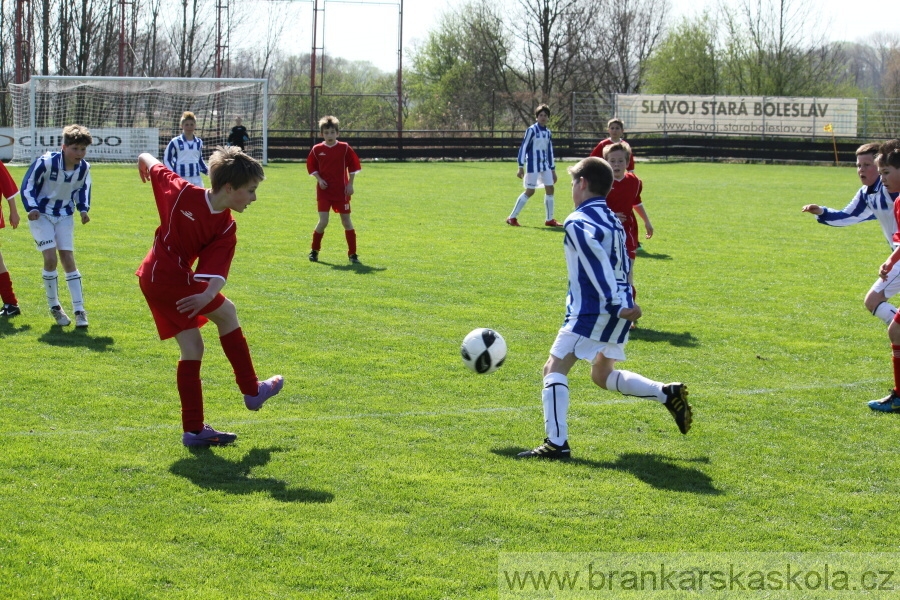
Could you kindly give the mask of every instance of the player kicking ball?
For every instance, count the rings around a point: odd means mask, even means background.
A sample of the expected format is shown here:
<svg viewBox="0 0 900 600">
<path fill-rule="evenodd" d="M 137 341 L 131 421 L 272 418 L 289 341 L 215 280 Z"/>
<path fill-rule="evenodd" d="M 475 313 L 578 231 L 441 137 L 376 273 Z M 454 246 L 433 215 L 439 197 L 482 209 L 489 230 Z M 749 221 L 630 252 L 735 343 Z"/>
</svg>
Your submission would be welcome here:
<svg viewBox="0 0 900 600">
<path fill-rule="evenodd" d="M 571 455 L 568 439 L 567 414 L 569 403 L 568 373 L 580 358 L 591 362 L 591 379 L 600 387 L 627 395 L 657 401 L 669 411 L 683 435 L 689 431 L 692 421 L 692 407 L 687 403 L 687 387 L 681 383 L 665 384 L 650 380 L 636 373 L 615 368 L 616 362 L 624 360 L 631 323 L 641 317 L 641 309 L 634 302 L 628 277 L 631 266 L 625 247 L 625 232 L 620 221 L 605 203 L 613 182 L 613 170 L 605 160 L 590 156 L 569 168 L 575 210 L 564 222 L 564 248 L 569 277 L 566 318 L 550 350 L 550 356 L 544 367 L 542 398 L 546 437 L 541 446 L 518 454 L 518 458 L 568 459 Z"/>
<path fill-rule="evenodd" d="M 209 321 L 216 323 L 223 351 L 231 364 L 246 407 L 254 412 L 283 388 L 284 380 L 280 374 L 262 382 L 258 380 L 247 343 L 238 321 L 235 305 L 222 294 L 236 247 L 236 224 L 230 211 L 241 213 L 256 200 L 256 191 L 264 176 L 262 165 L 236 147 L 216 149 L 209 162 L 210 190 L 194 186 L 167 168 L 151 154 L 143 153 L 137 160 L 142 182 L 151 182 L 160 220 L 152 247 L 137 271 L 140 287 L 148 303 L 161 339 L 176 338 L 181 354 L 177 368 L 176 381 L 182 409 L 183 445 L 190 447 L 205 447 L 232 444 L 238 437 L 233 433 L 217 431 L 204 422 L 203 396 L 200 374 L 204 345 L 199 328 Z"/>
</svg>

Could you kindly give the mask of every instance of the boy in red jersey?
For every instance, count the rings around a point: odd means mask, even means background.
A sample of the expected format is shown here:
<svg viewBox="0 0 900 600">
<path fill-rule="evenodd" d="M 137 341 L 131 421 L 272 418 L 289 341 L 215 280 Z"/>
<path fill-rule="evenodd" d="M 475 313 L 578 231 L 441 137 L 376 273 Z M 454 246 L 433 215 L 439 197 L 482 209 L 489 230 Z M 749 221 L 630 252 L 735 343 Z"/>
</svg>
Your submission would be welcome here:
<svg viewBox="0 0 900 600">
<path fill-rule="evenodd" d="M 604 148 L 612 144 L 623 142 L 624 130 L 624 124 L 622 120 L 618 118 L 613 118 L 608 121 L 608 133 L 609 137 L 600 141 L 592 151 L 590 156 L 604 158 Z M 628 171 L 634 171 L 635 166 L 632 154 L 629 158 L 627 168 Z"/>
<path fill-rule="evenodd" d="M 202 388 L 200 374 L 204 345 L 199 328 L 209 320 L 216 324 L 224 352 L 234 370 L 236 380 L 249 410 L 259 410 L 265 401 L 279 392 L 283 386 L 283 376 L 277 375 L 261 383 L 257 378 L 247 342 L 242 333 L 234 304 L 220 293 L 226 282 L 236 245 L 236 224 L 230 211 L 243 212 L 256 198 L 256 189 L 264 177 L 262 165 L 235 147 L 216 149 L 209 162 L 211 191 L 194 186 L 167 168 L 152 155 L 146 153 L 139 155 L 138 166 L 142 182 L 151 181 L 161 223 L 157 229 L 153 245 L 136 273 L 156 324 L 161 339 L 175 338 L 182 354 L 177 369 L 177 386 L 182 406 L 183 444 L 190 447 L 230 444 L 236 440 L 236 434 L 217 431 L 204 422 Z"/>
<path fill-rule="evenodd" d="M 8 317 L 20 314 L 20 309 L 13 288 L 10 275 L 0 253 L 0 298 L 4 304 L 0 312 L 0 316 Z M 19 193 L 18 187 L 3 163 L 0 161 L 0 194 L 7 199 L 9 210 L 9 222 L 14 230 L 18 227 L 20 220 L 14 199 Z M 0 210 L 0 229 L 5 227 L 2 210 Z"/>
<path fill-rule="evenodd" d="M 632 286 L 635 297 L 633 275 L 636 252 L 639 244 L 638 237 L 639 233 L 634 213 L 639 214 L 644 222 L 647 240 L 653 236 L 654 230 L 641 200 L 642 182 L 634 173 L 626 170 L 631 154 L 630 147 L 625 141 L 605 146 L 604 157 L 613 169 L 614 179 L 612 188 L 607 196 L 607 205 L 616 215 L 622 223 L 626 233 L 626 250 L 632 262 L 632 267 L 629 273 L 629 282 Z"/>
<path fill-rule="evenodd" d="M 359 263 L 357 251 L 355 230 L 350 217 L 350 201 L 354 190 L 353 183 L 355 176 L 361 169 L 360 161 L 356 153 L 347 143 L 338 141 L 339 121 L 335 116 L 326 116 L 319 120 L 320 131 L 325 141 L 313 146 L 307 158 L 307 166 L 309 174 L 317 179 L 317 201 L 319 220 L 314 230 L 309 261 L 317 262 L 325 229 L 328 225 L 330 210 L 340 215 L 348 247 L 348 257 L 351 263 Z"/>
</svg>

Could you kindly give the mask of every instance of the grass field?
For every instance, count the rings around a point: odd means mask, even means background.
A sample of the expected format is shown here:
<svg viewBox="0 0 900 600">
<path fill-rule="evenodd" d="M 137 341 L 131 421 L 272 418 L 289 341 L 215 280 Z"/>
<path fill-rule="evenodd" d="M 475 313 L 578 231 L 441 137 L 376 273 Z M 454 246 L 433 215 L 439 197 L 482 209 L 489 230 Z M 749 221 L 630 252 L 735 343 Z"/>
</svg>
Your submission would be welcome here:
<svg viewBox="0 0 900 600">
<path fill-rule="evenodd" d="M 240 244 L 225 293 L 235 302 L 261 378 L 282 372 L 286 389 L 256 414 L 245 410 L 212 326 L 203 329 L 208 348 L 203 370 L 207 421 L 240 436 L 235 446 L 192 452 L 182 447 L 175 373 L 176 343 L 159 341 L 133 274 L 151 242 L 157 219 L 149 186 L 140 184 L 135 168 L 95 166 L 92 223 L 76 226 L 76 245 L 91 325 L 87 332 L 53 326 L 43 299 L 40 260 L 25 224 L 0 236 L 24 314 L 0 323 L 5 368 L 0 385 L 0 594 L 4 598 L 373 598 L 382 599 L 497 598 L 499 554 L 508 552 L 895 551 L 900 531 L 894 512 L 900 469 L 892 459 L 900 421 L 864 406 L 891 387 L 890 352 L 883 326 L 861 304 L 888 249 L 875 222 L 842 229 L 822 227 L 799 209 L 809 201 L 841 208 L 859 186 L 852 168 L 707 164 L 640 164 L 645 204 L 657 231 L 634 270 L 644 316 L 630 341 L 626 367 L 656 380 L 687 382 L 695 412 L 692 432 L 683 437 L 662 407 L 595 388 L 583 363 L 571 373 L 571 463 L 521 462 L 510 457 L 543 439 L 539 373 L 564 313 L 566 279 L 560 231 L 543 228 L 542 194 L 535 195 L 514 229 L 503 224 L 519 190 L 511 163 L 367 164 L 357 179 L 353 213 L 363 266 L 349 266 L 339 220 L 332 219 L 318 264 L 306 260 L 315 214 L 312 182 L 301 165 L 270 165 L 257 203 L 237 219 Z M 459 361 L 458 343 L 475 326 L 501 331 L 511 349 L 506 365 L 494 375 L 474 376 Z M 567 175 L 561 170 L 556 216 L 561 220 L 572 209 Z"/>
</svg>

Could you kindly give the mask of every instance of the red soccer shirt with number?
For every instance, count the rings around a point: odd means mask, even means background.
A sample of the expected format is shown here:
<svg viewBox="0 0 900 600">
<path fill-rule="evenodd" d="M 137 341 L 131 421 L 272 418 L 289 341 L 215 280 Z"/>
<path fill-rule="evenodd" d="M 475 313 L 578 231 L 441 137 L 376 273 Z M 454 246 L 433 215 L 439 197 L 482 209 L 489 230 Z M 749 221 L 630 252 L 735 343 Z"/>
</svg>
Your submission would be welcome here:
<svg viewBox="0 0 900 600">
<path fill-rule="evenodd" d="M 18 194 L 18 188 L 15 182 L 3 163 L 0 161 L 0 196 L 9 200 L 10 200 Z M 2 209 L 0 209 L 0 228 L 4 228 L 5 226 Z"/>
<path fill-rule="evenodd" d="M 603 149 L 607 146 L 611 145 L 614 143 L 609 137 L 599 142 L 596 147 L 592 151 L 590 156 L 603 158 Z M 629 156 L 629 162 L 626 168 L 629 171 L 633 171 L 635 168 L 633 149 Z M 624 139 L 619 141 L 625 141 Z"/>
<path fill-rule="evenodd" d="M 607 197 L 607 206 L 615 213 L 624 213 L 626 217 L 623 224 L 626 234 L 626 249 L 630 258 L 635 259 L 638 242 L 638 233 L 637 222 L 633 214 L 633 208 L 642 204 L 641 196 L 642 186 L 641 180 L 634 173 L 627 172 L 621 180 L 613 181 L 613 185 Z"/>
<path fill-rule="evenodd" d="M 229 209 L 218 212 L 214 211 L 209 201 L 207 190 L 192 185 L 161 164 L 157 164 L 150 169 L 151 181 L 161 224 L 157 229 L 153 245 L 136 273 L 140 277 L 153 283 L 172 285 L 190 285 L 194 278 L 208 279 L 212 277 L 227 278 L 236 247 L 236 224 Z M 191 269 L 196 261 L 196 269 Z"/>
<path fill-rule="evenodd" d="M 318 200 L 341 200 L 346 197 L 345 190 L 346 186 L 349 182 L 349 174 L 361 171 L 361 165 L 358 157 L 354 150 L 345 142 L 338 141 L 334 146 L 328 146 L 323 141 L 312 148 L 307 159 L 307 167 L 310 175 L 317 173 L 329 184 L 326 189 L 316 186 Z"/>
</svg>

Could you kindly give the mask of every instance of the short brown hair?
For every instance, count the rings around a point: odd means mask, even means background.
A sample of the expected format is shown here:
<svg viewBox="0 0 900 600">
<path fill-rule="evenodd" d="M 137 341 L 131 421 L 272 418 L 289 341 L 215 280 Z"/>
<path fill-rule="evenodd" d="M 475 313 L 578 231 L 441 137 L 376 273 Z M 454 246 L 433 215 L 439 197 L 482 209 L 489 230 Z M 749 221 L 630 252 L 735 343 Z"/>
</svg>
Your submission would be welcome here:
<svg viewBox="0 0 900 600">
<path fill-rule="evenodd" d="M 568 168 L 567 171 L 573 178 L 580 178 L 585 179 L 588 183 L 588 188 L 591 193 L 606 197 L 612 187 L 613 181 L 613 170 L 607 161 L 598 157 L 589 157 L 580 161 L 575 165 Z"/>
<path fill-rule="evenodd" d="M 186 120 L 192 120 L 196 122 L 196 117 L 194 113 L 190 111 L 184 111 L 180 120 L 180 124 L 183 125 Z"/>
<path fill-rule="evenodd" d="M 900 168 L 900 139 L 894 139 L 880 144 L 879 153 L 876 155 L 875 160 L 876 164 L 880 166 L 890 166 L 894 168 Z"/>
<path fill-rule="evenodd" d="M 869 143 L 862 145 L 855 151 L 855 155 L 858 156 L 865 154 L 877 155 L 879 152 L 881 144 L 877 143 Z"/>
<path fill-rule="evenodd" d="M 328 115 L 321 118 L 318 123 L 320 132 L 327 128 L 332 128 L 336 130 L 336 131 L 340 131 L 340 123 L 337 117 L 330 115 Z"/>
<path fill-rule="evenodd" d="M 537 118 L 541 112 L 546 112 L 547 116 L 550 117 L 551 113 L 550 109 L 548 105 L 544 103 L 545 104 L 540 104 L 535 110 L 535 118 Z"/>
<path fill-rule="evenodd" d="M 65 126 L 62 133 L 63 137 L 63 145 L 67 146 L 74 145 L 82 145 L 87 146 L 91 145 L 93 141 L 90 131 L 86 127 L 75 124 Z"/>
<path fill-rule="evenodd" d="M 615 151 L 621 151 L 625 152 L 626 158 L 626 162 L 630 159 L 632 152 L 630 145 L 627 142 L 621 141 L 616 143 L 607 145 L 603 149 L 603 157 L 607 158 L 609 154 Z"/>
<path fill-rule="evenodd" d="M 241 188 L 253 182 L 258 182 L 265 179 L 263 168 L 259 162 L 245 153 L 237 146 L 222 147 L 218 145 L 208 161 L 209 175 L 213 192 L 217 192 L 227 184 L 231 184 L 233 188 Z"/>
<path fill-rule="evenodd" d="M 607 130 L 611 124 L 618 124 L 624 131 L 624 125 L 623 121 L 619 118 L 618 117 L 614 117 L 609 120 L 607 126 Z"/>
</svg>

